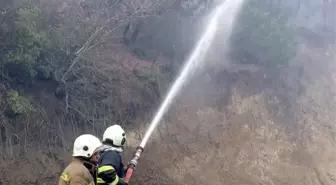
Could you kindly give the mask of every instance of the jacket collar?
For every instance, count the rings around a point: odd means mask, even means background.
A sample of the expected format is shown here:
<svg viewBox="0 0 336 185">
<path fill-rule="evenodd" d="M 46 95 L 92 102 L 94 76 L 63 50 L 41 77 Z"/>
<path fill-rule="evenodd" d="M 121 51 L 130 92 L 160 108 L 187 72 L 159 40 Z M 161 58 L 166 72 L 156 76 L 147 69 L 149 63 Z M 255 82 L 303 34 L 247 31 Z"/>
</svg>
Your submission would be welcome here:
<svg viewBox="0 0 336 185">
<path fill-rule="evenodd" d="M 88 170 L 93 177 L 95 178 L 96 172 L 96 170 L 97 166 L 89 161 L 84 159 L 79 158 L 75 158 L 74 157 L 73 162 L 78 163 L 80 163 L 84 165 L 87 170 L 88 168 Z"/>
<path fill-rule="evenodd" d="M 115 147 L 107 145 L 103 145 L 103 147 L 102 151 L 115 151 L 120 153 L 123 152 L 123 148 Z"/>
</svg>

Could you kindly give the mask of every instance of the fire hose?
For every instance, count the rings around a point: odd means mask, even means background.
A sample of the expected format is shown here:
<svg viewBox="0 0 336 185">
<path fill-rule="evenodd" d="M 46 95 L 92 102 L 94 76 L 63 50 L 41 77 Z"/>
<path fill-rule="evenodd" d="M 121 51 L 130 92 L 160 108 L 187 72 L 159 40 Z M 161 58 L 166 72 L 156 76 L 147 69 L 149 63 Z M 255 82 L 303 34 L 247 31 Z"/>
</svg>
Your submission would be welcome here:
<svg viewBox="0 0 336 185">
<path fill-rule="evenodd" d="M 132 176 L 139 159 L 141 155 L 141 154 L 144 150 L 144 148 L 140 146 L 138 146 L 135 153 L 134 152 L 134 156 L 133 159 L 129 162 L 124 180 L 126 183 L 130 183 L 129 182 Z"/>
</svg>

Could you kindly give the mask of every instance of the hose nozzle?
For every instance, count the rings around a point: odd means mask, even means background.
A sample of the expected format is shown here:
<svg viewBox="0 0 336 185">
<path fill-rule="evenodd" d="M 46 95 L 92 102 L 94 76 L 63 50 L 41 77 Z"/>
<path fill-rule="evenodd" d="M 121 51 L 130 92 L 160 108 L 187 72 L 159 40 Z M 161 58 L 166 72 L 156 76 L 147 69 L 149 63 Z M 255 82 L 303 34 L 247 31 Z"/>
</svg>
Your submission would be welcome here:
<svg viewBox="0 0 336 185">
<path fill-rule="evenodd" d="M 133 159 L 129 162 L 125 178 L 124 179 L 125 182 L 128 183 L 130 179 L 131 178 L 134 171 L 135 167 L 137 164 L 142 152 L 144 151 L 143 147 L 139 146 L 138 146 L 135 153 L 134 152 L 134 156 Z"/>
</svg>

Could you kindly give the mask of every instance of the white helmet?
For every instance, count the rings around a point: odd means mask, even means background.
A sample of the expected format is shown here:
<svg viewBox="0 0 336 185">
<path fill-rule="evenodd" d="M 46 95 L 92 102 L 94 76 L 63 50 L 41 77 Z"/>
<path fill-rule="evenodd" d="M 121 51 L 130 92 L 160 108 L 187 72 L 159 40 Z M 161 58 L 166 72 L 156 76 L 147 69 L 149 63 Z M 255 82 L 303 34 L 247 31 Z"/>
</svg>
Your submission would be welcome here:
<svg viewBox="0 0 336 185">
<path fill-rule="evenodd" d="M 103 135 L 103 143 L 106 143 L 112 145 L 114 147 L 123 147 L 126 141 L 126 136 L 125 132 L 120 125 L 114 125 L 109 127 L 105 130 L 105 131 Z"/>
<path fill-rule="evenodd" d="M 76 157 L 80 157 L 79 156 L 88 158 L 92 156 L 97 149 L 102 146 L 102 144 L 100 140 L 96 137 L 90 134 L 84 134 L 76 138 L 75 142 L 74 140 L 73 152 L 72 156 Z"/>
</svg>

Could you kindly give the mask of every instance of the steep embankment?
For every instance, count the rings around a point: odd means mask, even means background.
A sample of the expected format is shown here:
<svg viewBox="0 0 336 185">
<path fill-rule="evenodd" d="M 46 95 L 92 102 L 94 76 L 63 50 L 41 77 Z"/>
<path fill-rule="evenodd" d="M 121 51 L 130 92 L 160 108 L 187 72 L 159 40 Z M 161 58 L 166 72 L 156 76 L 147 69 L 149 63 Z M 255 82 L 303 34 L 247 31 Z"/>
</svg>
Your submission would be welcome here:
<svg viewBox="0 0 336 185">
<path fill-rule="evenodd" d="M 30 88 L 20 88 L 20 86 L 16 89 L 19 93 L 19 98 L 26 98 L 35 110 L 30 112 L 26 115 L 23 114 L 15 117 L 10 118 L 5 115 L 5 110 L 9 107 L 7 94 L 8 90 L 5 86 L 0 90 L 0 102 L 3 109 L 0 114 L 0 136 L 1 142 L 0 169 L 2 173 L 0 176 L 0 184 L 31 184 L 50 185 L 56 183 L 61 171 L 71 159 L 71 149 L 74 138 L 83 133 L 91 133 L 101 136 L 103 129 L 116 122 L 116 115 L 120 114 L 119 123 L 124 123 L 135 117 L 143 117 L 143 115 L 133 115 L 133 111 L 140 105 L 140 110 L 135 113 L 140 114 L 144 114 L 158 99 L 156 90 L 158 90 L 152 76 L 158 71 L 161 63 L 158 60 L 154 65 L 152 61 L 140 60 L 126 48 L 120 47 L 113 50 L 100 50 L 93 54 L 88 52 L 86 57 L 93 56 L 100 56 L 99 60 L 95 58 L 96 63 L 92 68 L 94 71 L 90 77 L 90 82 L 86 76 L 74 82 L 70 81 L 69 84 L 73 85 L 73 89 L 85 88 L 81 93 L 83 99 L 76 101 L 72 98 L 72 103 L 76 103 L 75 106 L 85 108 L 80 110 L 73 108 L 67 115 L 65 112 L 65 101 L 56 97 L 54 93 L 57 87 L 53 80 L 47 81 L 38 81 Z M 86 107 L 85 96 L 91 97 L 91 104 L 97 107 Z M 103 94 L 103 100 L 99 99 L 93 99 L 92 96 L 98 96 Z M 107 105 L 113 106 L 112 108 L 107 106 L 100 108 L 102 100 Z M 105 115 L 105 116 L 95 119 L 94 115 Z M 86 87 L 79 87 L 84 83 Z M 128 116 L 121 116 L 126 113 Z M 87 120 L 87 124 L 82 123 Z M 150 170 L 152 165 L 148 165 Z M 118 114 L 111 115 L 113 112 Z M 141 178 L 139 182 L 143 182 Z"/>
<path fill-rule="evenodd" d="M 299 53 L 292 66 L 285 71 L 281 81 L 275 82 L 261 70 L 248 70 L 229 73 L 224 71 L 235 71 L 232 66 L 217 74 L 210 75 L 211 80 L 207 80 L 205 75 L 200 76 L 185 90 L 177 104 L 170 111 L 165 123 L 161 125 L 155 141 L 148 148 L 144 158 L 151 160 L 165 169 L 166 173 L 180 184 L 192 184 L 199 183 L 203 184 L 252 185 L 262 184 L 273 185 L 331 185 L 336 183 L 336 156 L 335 97 L 335 57 L 333 48 L 326 49 L 313 48 L 302 41 L 299 47 Z"/>
<path fill-rule="evenodd" d="M 136 138 L 143 129 L 146 115 L 160 98 L 160 91 L 166 93 L 164 85 L 179 64 L 193 45 L 202 25 L 200 20 L 211 6 L 209 1 L 145 1 L 121 1 L 111 4 L 111 0 L 95 1 L 61 0 L 41 1 L 6 0 L 1 8 L 0 39 L 1 43 L 0 126 L 1 149 L 0 162 L 0 184 L 55 184 L 62 169 L 69 162 L 72 144 L 75 137 L 86 132 L 101 135 L 102 130 L 114 123 L 127 124 L 134 129 L 129 144 L 135 147 L 138 143 Z M 294 50 L 292 30 L 288 26 L 286 17 L 291 14 L 280 11 L 281 3 L 256 1 L 241 11 L 246 17 L 236 23 L 242 24 L 232 31 L 221 30 L 217 32 L 233 38 L 230 45 L 219 38 L 207 61 L 215 63 L 190 84 L 168 114 L 156 135 L 146 149 L 133 182 L 137 184 L 259 184 L 299 184 L 327 185 L 335 183 L 335 106 L 334 92 L 335 79 L 333 62 L 334 58 L 323 49 L 310 47 L 301 39 L 301 52 L 289 67 L 284 67 L 291 58 Z M 334 1 L 287 1 L 292 6 L 291 11 L 298 19 L 290 22 L 306 27 L 307 37 L 314 30 L 332 36 L 334 32 Z M 171 57 L 172 61 L 162 67 L 160 62 L 144 61 L 131 54 L 130 48 L 135 52 L 153 60 L 162 55 Z M 229 64 L 225 46 L 230 46 L 237 61 L 257 65 L 262 68 Z M 223 16 L 222 29 L 229 28 L 230 16 Z M 279 66 L 286 68 L 280 75 L 280 79 L 275 77 Z M 309 38 L 324 45 L 326 40 Z M 273 68 L 272 72 L 264 68 Z"/>
<path fill-rule="evenodd" d="M 174 104 L 146 150 L 136 172 L 134 182 L 140 184 L 194 184 L 198 183 L 220 185 L 247 185 L 268 184 L 285 185 L 290 184 L 301 185 L 331 185 L 335 183 L 336 165 L 335 126 L 336 80 L 333 47 L 326 49 L 313 48 L 302 39 L 299 54 L 290 67 L 283 73 L 282 80 L 276 81 L 272 80 L 271 76 L 261 69 L 249 66 L 238 67 L 225 61 L 214 61 L 226 65 L 217 65 L 213 68 L 207 69 L 213 73 L 202 73 L 193 80 L 181 95 L 180 99 Z M 8 141 L 5 146 L 1 146 L 4 152 L 1 156 L 0 168 L 3 174 L 0 179 L 0 184 L 38 184 L 47 185 L 55 183 L 60 172 L 70 159 L 69 153 L 73 138 L 82 131 L 78 130 L 61 133 L 62 142 L 56 136 L 42 141 L 52 145 L 38 148 L 29 142 L 24 146 L 24 138 L 31 138 L 36 125 L 28 125 L 22 132 L 12 133 L 14 138 L 19 137 L 23 141 L 18 144 L 14 144 Z M 140 61 L 123 49 L 101 58 L 103 63 L 97 63 L 104 75 L 114 72 L 118 72 L 120 90 L 117 94 L 126 101 L 136 101 L 137 95 L 130 99 L 131 95 L 123 92 L 130 92 L 132 77 L 136 77 L 137 69 L 147 69 L 151 67 L 151 63 L 147 61 Z M 30 92 L 47 112 L 49 118 L 61 119 L 49 105 L 58 101 L 47 92 L 43 90 L 36 96 L 36 92 Z M 145 125 L 139 123 L 139 129 L 135 129 L 131 134 L 129 143 L 130 147 L 126 160 L 130 158 L 132 150 L 137 144 L 138 131 L 144 131 Z M 72 124 L 64 125 L 59 129 L 57 123 L 50 131 L 38 134 L 40 138 L 51 132 L 71 130 Z M 222 71 L 217 66 L 226 67 Z M 54 146 L 60 141 L 59 147 Z M 5 99 L 5 92 L 1 93 Z M 148 78 L 143 81 L 148 83 Z M 33 122 L 33 116 L 29 121 Z M 2 122 L 8 124 L 12 122 Z"/>
<path fill-rule="evenodd" d="M 245 67 L 238 71 L 233 64 L 225 70 L 211 74 L 198 76 L 186 89 L 171 109 L 166 119 L 152 139 L 141 160 L 133 182 L 140 184 L 193 184 L 197 183 L 210 184 L 246 185 L 267 184 L 285 185 L 290 184 L 301 185 L 332 185 L 335 181 L 336 157 L 335 134 L 336 130 L 334 122 L 335 118 L 335 72 L 333 49 L 328 50 L 308 47 L 302 43 L 300 52 L 294 64 L 302 67 L 299 80 L 292 65 L 286 73 L 287 80 L 282 86 L 278 83 L 273 83 L 261 69 Z M 2 159 L 0 168 L 4 175 L 0 179 L 1 184 L 23 183 L 28 184 L 54 184 L 60 171 L 70 158 L 68 151 L 59 148 L 48 148 L 37 150 L 30 145 L 24 147 L 12 145 L 12 154 L 1 155 Z M 132 151 L 132 147 L 138 144 L 135 137 L 130 136 L 130 149 L 128 155 Z M 325 61 L 324 66 L 316 61 Z M 288 88 L 296 85 L 302 88 Z M 131 135 L 136 136 L 137 128 Z M 72 143 L 67 142 L 67 147 Z"/>
</svg>

